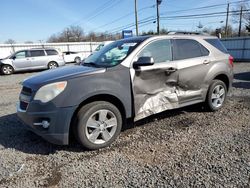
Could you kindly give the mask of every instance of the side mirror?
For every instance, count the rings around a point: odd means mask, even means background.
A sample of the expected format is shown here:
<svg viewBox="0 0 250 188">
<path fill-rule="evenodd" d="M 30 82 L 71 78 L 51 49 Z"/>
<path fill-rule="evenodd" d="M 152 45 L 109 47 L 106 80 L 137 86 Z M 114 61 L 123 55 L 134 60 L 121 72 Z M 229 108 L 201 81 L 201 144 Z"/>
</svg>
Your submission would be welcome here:
<svg viewBox="0 0 250 188">
<path fill-rule="evenodd" d="M 13 57 L 12 55 L 12 59 L 15 60 L 16 58 L 15 54 Z"/>
<path fill-rule="evenodd" d="M 139 58 L 136 62 L 135 61 L 133 65 L 135 69 L 136 68 L 137 68 L 141 66 L 150 66 L 154 64 L 154 59 L 151 57 L 139 57 Z"/>
</svg>

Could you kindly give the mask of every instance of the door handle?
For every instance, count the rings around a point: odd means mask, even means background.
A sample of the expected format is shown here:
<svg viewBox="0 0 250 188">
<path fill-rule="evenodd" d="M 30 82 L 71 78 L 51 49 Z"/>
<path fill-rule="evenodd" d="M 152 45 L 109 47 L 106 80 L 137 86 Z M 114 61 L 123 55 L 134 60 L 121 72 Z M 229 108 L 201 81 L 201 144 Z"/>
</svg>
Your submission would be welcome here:
<svg viewBox="0 0 250 188">
<path fill-rule="evenodd" d="M 165 73 L 168 75 L 177 71 L 177 68 L 171 67 L 167 69 L 166 68 Z"/>
<path fill-rule="evenodd" d="M 205 60 L 204 59 L 203 64 L 209 64 L 211 62 L 209 60 Z"/>
</svg>

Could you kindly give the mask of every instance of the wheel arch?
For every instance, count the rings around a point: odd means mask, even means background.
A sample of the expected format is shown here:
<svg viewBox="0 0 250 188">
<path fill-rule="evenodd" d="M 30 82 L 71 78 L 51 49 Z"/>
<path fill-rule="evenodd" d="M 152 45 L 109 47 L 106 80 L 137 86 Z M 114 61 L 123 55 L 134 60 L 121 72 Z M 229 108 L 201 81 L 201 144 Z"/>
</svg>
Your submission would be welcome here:
<svg viewBox="0 0 250 188">
<path fill-rule="evenodd" d="M 2 67 L 4 66 L 8 66 L 12 67 L 14 73 L 16 71 L 13 65 L 9 64 L 1 63 L 0 66 L 0 73 L 3 74 L 2 71 Z"/>
<path fill-rule="evenodd" d="M 230 85 L 229 77 L 225 74 L 222 73 L 217 75 L 211 80 L 217 80 L 215 79 L 223 81 L 226 85 L 227 89 L 228 92 Z"/>
<path fill-rule="evenodd" d="M 69 131 L 69 136 L 71 137 L 73 136 L 74 126 L 75 126 L 77 122 L 77 118 L 76 118 L 78 113 L 83 106 L 92 102 L 99 101 L 104 101 L 109 102 L 117 107 L 120 112 L 121 112 L 123 124 L 123 126 L 126 120 L 126 114 L 125 107 L 121 100 L 115 96 L 110 94 L 98 94 L 93 96 L 92 96 L 86 99 L 79 104 L 72 116 Z"/>
</svg>

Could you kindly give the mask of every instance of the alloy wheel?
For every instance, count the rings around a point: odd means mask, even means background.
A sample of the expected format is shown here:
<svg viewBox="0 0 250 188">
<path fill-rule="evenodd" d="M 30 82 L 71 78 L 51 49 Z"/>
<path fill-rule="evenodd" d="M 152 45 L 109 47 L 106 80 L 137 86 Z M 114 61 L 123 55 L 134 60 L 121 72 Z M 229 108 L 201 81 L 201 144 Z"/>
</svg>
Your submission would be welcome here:
<svg viewBox="0 0 250 188">
<path fill-rule="evenodd" d="M 12 67 L 8 66 L 5 66 L 2 68 L 2 72 L 7 75 L 12 74 L 13 70 Z"/>
<path fill-rule="evenodd" d="M 103 109 L 101 110 L 99 110 L 91 115 L 87 121 L 86 126 L 86 135 L 89 141 L 95 144 L 103 144 L 107 142 L 115 135 L 117 127 L 117 119 L 114 113 L 109 110 Z"/>
<path fill-rule="evenodd" d="M 218 107 L 222 106 L 223 103 L 225 99 L 225 88 L 221 85 L 217 85 L 213 90 L 211 98 L 212 105 L 216 108 L 220 108 Z"/>
</svg>

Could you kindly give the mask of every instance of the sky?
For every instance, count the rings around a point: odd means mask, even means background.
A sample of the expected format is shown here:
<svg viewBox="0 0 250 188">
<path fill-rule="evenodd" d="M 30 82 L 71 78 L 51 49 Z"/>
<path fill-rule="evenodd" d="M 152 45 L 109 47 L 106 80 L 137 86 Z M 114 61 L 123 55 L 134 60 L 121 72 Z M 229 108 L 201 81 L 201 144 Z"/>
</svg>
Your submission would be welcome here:
<svg viewBox="0 0 250 188">
<path fill-rule="evenodd" d="M 0 0 L 1 9 L 0 30 L 0 43 L 4 43 L 7 39 L 12 39 L 20 43 L 27 41 L 37 42 L 41 41 L 45 41 L 53 34 L 60 33 L 63 29 L 72 25 L 78 25 L 82 27 L 85 33 L 92 31 L 99 32 L 103 32 L 107 31 L 112 32 L 120 32 L 124 29 L 131 29 L 135 32 L 135 27 L 127 28 L 130 24 L 135 24 L 134 11 L 134 0 Z M 225 12 L 227 7 L 226 2 L 235 2 L 238 0 L 162 0 L 160 7 L 161 18 L 160 23 L 160 28 L 166 28 L 173 31 L 176 30 L 195 31 L 200 22 L 205 27 L 217 28 L 225 25 L 226 16 L 207 17 L 192 19 L 186 19 L 174 18 L 166 19 L 166 17 L 187 15 L 196 14 L 202 14 L 216 12 Z M 155 9 L 156 0 L 137 0 L 138 8 L 138 20 L 142 22 L 139 26 L 139 32 L 150 30 L 156 30 L 156 23 L 153 23 L 156 16 L 156 7 Z M 196 8 L 213 5 L 220 5 L 218 6 L 202 9 L 194 9 Z M 144 22 L 145 18 L 150 19 L 152 18 L 152 21 Z M 230 6 L 235 6 L 238 4 L 235 3 Z"/>
</svg>

